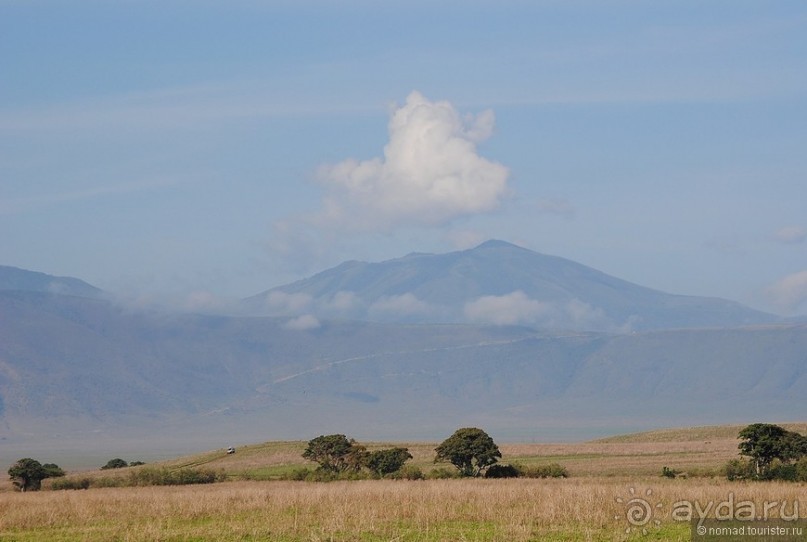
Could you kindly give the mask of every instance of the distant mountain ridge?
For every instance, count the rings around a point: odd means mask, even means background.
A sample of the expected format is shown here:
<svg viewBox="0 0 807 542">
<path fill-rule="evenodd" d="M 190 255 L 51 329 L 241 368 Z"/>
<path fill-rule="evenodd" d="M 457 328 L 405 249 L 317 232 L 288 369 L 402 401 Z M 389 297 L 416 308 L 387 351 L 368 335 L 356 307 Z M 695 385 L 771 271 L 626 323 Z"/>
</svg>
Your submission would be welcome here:
<svg viewBox="0 0 807 542">
<path fill-rule="evenodd" d="M 103 300 L 34 292 L 0 291 L 0 456 L 31 452 L 31 447 L 87 449 L 143 450 L 169 442 L 215 447 L 265 438 L 305 438 L 337 431 L 368 439 L 434 439 L 458 426 L 477 425 L 506 438 L 589 438 L 630 428 L 787 419 L 807 393 L 807 325 L 779 325 L 724 329 L 683 329 L 621 334 L 543 332 L 512 326 L 386 324 L 324 321 L 310 330 L 294 328 L 286 318 L 233 317 L 134 311 Z"/>
<path fill-rule="evenodd" d="M 502 241 L 490 240 L 472 249 L 442 254 L 413 253 L 403 257 L 376 263 L 349 261 L 305 279 L 269 290 L 245 300 L 246 307 L 260 313 L 288 316 L 308 313 L 325 318 L 344 317 L 381 322 L 514 324 L 550 329 L 621 331 L 690 327 L 726 327 L 774 322 L 779 318 L 724 299 L 670 294 L 628 282 L 567 259 L 542 254 Z"/>
<path fill-rule="evenodd" d="M 9 266 L 0 266 L 0 290 L 9 291 L 19 291 L 38 292 L 94 298 L 100 297 L 104 291 L 76 278 L 55 276 L 39 272 L 31 271 Z"/>
<path fill-rule="evenodd" d="M 69 288 L 53 294 L 53 276 L 24 274 L 24 281 L 6 279 L 0 291 L 0 457 L 18 457 L 55 449 L 85 451 L 91 447 L 109 456 L 162 446 L 214 447 L 263 439 L 304 438 L 340 431 L 362 439 L 437 439 L 459 426 L 477 425 L 508 439 L 582 438 L 647 427 L 788 419 L 807 393 L 807 325 L 793 323 L 616 333 L 539 329 L 534 326 L 474 323 L 430 324 L 324 319 L 309 314 L 318 299 L 304 290 L 267 294 L 299 312 L 280 317 L 204 315 L 135 309 L 95 295 L 97 288 Z M 451 282 L 462 284 L 454 290 L 474 296 L 462 308 L 466 317 L 483 312 L 533 316 L 547 307 L 535 300 L 545 286 L 546 298 L 562 304 L 572 294 L 566 289 L 578 283 L 590 289 L 575 291 L 576 299 L 630 299 L 630 311 L 654 300 L 662 309 L 737 308 L 730 302 L 673 296 L 633 285 L 561 258 L 548 257 L 504 243 L 487 243 L 475 249 L 443 255 L 414 254 L 379 264 L 350 262 L 311 278 L 323 285 L 320 296 L 339 314 L 356 309 L 359 294 L 343 290 L 364 283 L 377 294 L 376 316 L 394 308 L 416 316 L 452 299 Z M 499 282 L 483 288 L 478 279 L 498 268 Z"/>
</svg>

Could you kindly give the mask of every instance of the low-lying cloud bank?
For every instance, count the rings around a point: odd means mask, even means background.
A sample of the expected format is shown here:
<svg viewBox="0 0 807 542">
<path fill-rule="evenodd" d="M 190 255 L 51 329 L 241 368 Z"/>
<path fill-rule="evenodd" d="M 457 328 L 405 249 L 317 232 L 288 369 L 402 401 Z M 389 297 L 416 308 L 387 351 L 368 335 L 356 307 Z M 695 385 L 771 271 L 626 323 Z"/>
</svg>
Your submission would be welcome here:
<svg viewBox="0 0 807 542">
<path fill-rule="evenodd" d="M 519 290 L 503 295 L 485 295 L 470 299 L 460 306 L 452 307 L 431 303 L 411 293 L 385 296 L 372 300 L 363 299 L 353 292 L 341 291 L 332 296 L 316 298 L 308 294 L 274 291 L 267 294 L 264 305 L 260 312 L 267 315 L 290 318 L 286 325 L 287 329 L 303 330 L 316 329 L 324 319 L 364 320 L 378 322 L 462 323 L 507 326 L 514 325 L 532 326 L 544 328 L 620 332 L 630 332 L 636 316 L 623 322 L 616 322 L 601 309 L 576 299 L 568 301 L 548 301 L 531 298 L 524 291 Z"/>
</svg>

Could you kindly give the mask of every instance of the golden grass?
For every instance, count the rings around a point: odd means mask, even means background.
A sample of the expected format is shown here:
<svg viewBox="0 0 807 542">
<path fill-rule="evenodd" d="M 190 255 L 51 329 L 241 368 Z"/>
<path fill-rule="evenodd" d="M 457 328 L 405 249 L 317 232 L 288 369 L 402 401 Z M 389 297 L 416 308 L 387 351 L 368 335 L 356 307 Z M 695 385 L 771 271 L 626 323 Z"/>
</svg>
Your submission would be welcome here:
<svg viewBox="0 0 807 542">
<path fill-rule="evenodd" d="M 321 483 L 274 481 L 237 481 L 201 486 L 106 488 L 82 491 L 0 492 L 0 540 L 5 541 L 232 541 L 269 540 L 282 542 L 359 541 L 441 542 L 446 541 L 535 541 L 690 540 L 689 524 L 675 521 L 671 514 L 674 502 L 684 501 L 700 503 L 751 500 L 760 508 L 770 500 L 788 504 L 787 513 L 792 513 L 795 502 L 803 518 L 807 515 L 804 483 L 731 483 L 714 476 L 728 459 L 737 457 L 737 426 L 659 431 L 576 444 L 501 444 L 502 461 L 534 465 L 556 462 L 565 466 L 573 477 L 568 479 L 368 481 Z M 240 446 L 235 454 L 214 450 L 158 464 L 170 468 L 192 467 L 219 470 L 234 477 L 262 472 L 271 478 L 284 470 L 314 465 L 300 458 L 306 443 L 294 441 Z M 412 463 L 426 470 L 434 468 L 434 443 L 368 443 L 368 449 L 405 445 L 414 457 Z M 643 526 L 631 526 L 626 517 L 626 501 L 637 496 L 651 503 L 655 515 Z M 659 476 L 663 466 L 689 472 L 693 478 L 670 480 Z M 128 469 L 75 473 L 80 477 L 126 476 Z M 789 425 L 790 429 L 804 432 L 805 424 Z"/>
<path fill-rule="evenodd" d="M 616 500 L 631 498 L 630 487 L 656 507 L 654 519 L 645 525 L 651 540 L 689 540 L 689 524 L 673 521 L 670 515 L 674 501 L 689 500 L 701 503 L 726 501 L 733 492 L 735 501 L 752 500 L 761 508 L 764 501 L 789 502 L 788 514 L 794 503 L 806 493 L 804 484 L 766 483 L 742 484 L 710 479 L 667 480 L 660 478 L 575 478 L 544 480 L 495 480 L 367 481 L 324 483 L 286 482 L 232 482 L 203 486 L 144 488 L 116 488 L 75 491 L 0 494 L 0 539 L 25 541 L 74 540 L 98 541 L 207 540 L 347 541 L 360 540 L 442 541 L 463 540 L 519 542 L 533 540 L 646 540 L 638 527 L 627 533 L 626 505 Z M 799 502 L 803 518 L 807 510 L 807 502 Z"/>
</svg>

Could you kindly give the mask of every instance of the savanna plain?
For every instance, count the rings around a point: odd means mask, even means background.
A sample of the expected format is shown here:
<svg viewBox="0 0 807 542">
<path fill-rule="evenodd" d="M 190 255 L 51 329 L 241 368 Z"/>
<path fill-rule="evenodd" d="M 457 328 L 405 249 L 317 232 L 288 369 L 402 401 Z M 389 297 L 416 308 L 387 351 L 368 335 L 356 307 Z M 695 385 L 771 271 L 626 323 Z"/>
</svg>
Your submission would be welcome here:
<svg viewBox="0 0 807 542">
<path fill-rule="evenodd" d="M 0 489 L 0 540 L 5 541 L 401 541 L 574 541 L 691 540 L 690 523 L 681 519 L 682 503 L 689 504 L 696 520 L 702 514 L 713 517 L 716 506 L 751 502 L 760 513 L 767 507 L 770 518 L 781 515 L 807 517 L 805 483 L 727 481 L 721 470 L 728 460 L 738 458 L 737 434 L 742 426 L 720 426 L 657 431 L 571 444 L 498 444 L 503 456 L 500 463 L 534 467 L 556 463 L 565 467 L 569 477 L 532 479 L 434 478 L 429 473 L 453 468 L 447 463 L 434 464 L 434 443 L 366 443 L 368 450 L 405 445 L 413 456 L 410 464 L 426 473 L 426 480 L 371 479 L 327 482 L 294 481 L 288 479 L 297 469 L 316 466 L 301 458 L 306 442 L 272 442 L 238 447 L 234 455 L 220 449 L 161 463 L 158 467 L 169 470 L 196 467 L 215 470 L 222 481 L 213 484 L 133 487 L 94 487 L 84 490 L 52 490 L 52 480 L 45 480 L 42 491 L 19 493 L 6 481 Z M 69 473 L 67 479 L 95 479 L 130 476 L 135 470 L 155 467 L 146 465 L 123 469 Z M 805 432 L 807 424 L 786 424 L 791 430 Z M 662 476 L 664 466 L 678 473 L 674 478 Z"/>
</svg>

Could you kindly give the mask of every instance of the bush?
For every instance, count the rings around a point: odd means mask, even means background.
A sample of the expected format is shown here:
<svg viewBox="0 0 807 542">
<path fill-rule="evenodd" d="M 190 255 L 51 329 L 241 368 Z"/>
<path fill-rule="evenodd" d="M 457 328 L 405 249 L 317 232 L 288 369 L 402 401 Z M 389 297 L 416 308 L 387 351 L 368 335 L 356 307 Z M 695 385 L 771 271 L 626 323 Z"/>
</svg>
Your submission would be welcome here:
<svg viewBox="0 0 807 542">
<path fill-rule="evenodd" d="M 756 479 L 756 474 L 754 465 L 750 460 L 736 459 L 732 459 L 724 466 L 724 474 L 729 481 L 752 479 Z"/>
<path fill-rule="evenodd" d="M 513 478 L 521 476 L 520 470 L 514 466 L 510 465 L 494 464 L 488 468 L 485 474 L 485 478 Z"/>
<path fill-rule="evenodd" d="M 405 462 L 413 458 L 406 448 L 395 447 L 397 448 L 377 450 L 369 453 L 365 460 L 365 464 L 372 472 L 381 477 L 391 474 L 399 470 L 404 466 Z"/>
<path fill-rule="evenodd" d="M 797 481 L 797 466 L 794 464 L 783 463 L 775 459 L 771 464 L 768 469 L 760 479 L 770 480 Z"/>
<path fill-rule="evenodd" d="M 287 474 L 282 475 L 281 478 L 283 480 L 298 481 L 305 481 L 308 477 L 313 471 L 308 468 L 299 468 L 301 469 L 296 469 Z"/>
<path fill-rule="evenodd" d="M 566 468 L 556 463 L 550 463 L 550 464 L 526 467 L 516 467 L 519 469 L 521 476 L 528 478 L 567 478 L 569 475 Z"/>
<path fill-rule="evenodd" d="M 803 482 L 807 482 L 807 456 L 800 458 L 794 465 L 796 472 L 796 481 Z"/>
<path fill-rule="evenodd" d="M 115 458 L 108 461 L 105 465 L 101 467 L 102 470 L 113 469 L 124 468 L 130 465 L 124 460 L 120 458 Z"/>
<path fill-rule="evenodd" d="M 432 470 L 428 474 L 428 479 L 453 479 L 462 477 L 462 474 L 458 471 L 449 469 L 444 467 L 440 467 Z"/>
<path fill-rule="evenodd" d="M 744 480 L 758 480 L 765 481 L 776 480 L 802 482 L 807 482 L 807 457 L 803 457 L 794 463 L 784 462 L 777 459 L 772 461 L 763 472 L 757 474 L 753 460 L 734 459 L 729 461 L 723 469 L 723 473 L 729 481 Z"/>
<path fill-rule="evenodd" d="M 50 488 L 53 490 L 78 490 L 82 489 L 85 490 L 89 488 L 92 483 L 90 479 L 85 477 L 86 478 L 60 478 L 52 481 Z"/>
<path fill-rule="evenodd" d="M 318 482 L 349 481 L 369 479 L 370 475 L 368 473 L 360 471 L 346 471 L 338 472 L 328 469 L 319 467 L 313 470 L 308 468 L 295 469 L 291 472 L 280 477 L 283 480 L 297 481 Z"/>
<path fill-rule="evenodd" d="M 145 468 L 140 470 L 131 472 L 128 477 L 128 485 L 135 486 L 189 485 L 190 484 L 205 484 L 225 480 L 225 475 L 209 470 L 184 468 L 176 470 L 172 470 L 167 468 Z"/>
<path fill-rule="evenodd" d="M 405 465 L 395 472 L 388 476 L 393 479 L 406 480 L 424 480 L 425 476 L 422 470 L 418 467 L 411 465 Z"/>
</svg>

